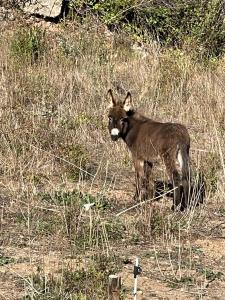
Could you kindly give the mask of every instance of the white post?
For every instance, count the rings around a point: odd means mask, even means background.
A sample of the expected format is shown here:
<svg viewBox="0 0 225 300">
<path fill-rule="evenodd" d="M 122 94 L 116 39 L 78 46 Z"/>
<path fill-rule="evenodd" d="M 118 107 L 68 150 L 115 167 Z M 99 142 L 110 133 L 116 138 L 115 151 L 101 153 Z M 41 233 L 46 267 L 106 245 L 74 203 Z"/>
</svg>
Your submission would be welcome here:
<svg viewBox="0 0 225 300">
<path fill-rule="evenodd" d="M 135 271 L 134 272 L 134 300 L 138 299 L 137 298 L 137 275 Z M 138 268 L 139 266 L 139 261 L 137 257 L 136 260 L 135 266 Z"/>
</svg>

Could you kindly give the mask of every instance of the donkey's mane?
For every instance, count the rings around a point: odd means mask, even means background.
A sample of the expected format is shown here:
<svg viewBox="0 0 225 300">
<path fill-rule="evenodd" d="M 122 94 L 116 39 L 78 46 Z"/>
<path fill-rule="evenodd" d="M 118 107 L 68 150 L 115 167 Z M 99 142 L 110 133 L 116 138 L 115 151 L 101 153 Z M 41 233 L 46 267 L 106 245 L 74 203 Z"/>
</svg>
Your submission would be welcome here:
<svg viewBox="0 0 225 300">
<path fill-rule="evenodd" d="M 132 110 L 132 113 L 128 116 L 132 116 L 133 118 L 133 119 L 144 122 L 151 121 L 152 121 L 151 119 L 145 116 L 139 112 L 134 110 Z"/>
</svg>

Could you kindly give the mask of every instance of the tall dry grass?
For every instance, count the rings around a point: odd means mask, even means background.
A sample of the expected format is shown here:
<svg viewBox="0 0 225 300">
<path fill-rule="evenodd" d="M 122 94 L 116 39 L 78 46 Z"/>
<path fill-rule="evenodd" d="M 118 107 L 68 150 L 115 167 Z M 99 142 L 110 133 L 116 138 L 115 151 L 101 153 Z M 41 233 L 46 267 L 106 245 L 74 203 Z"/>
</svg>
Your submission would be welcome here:
<svg viewBox="0 0 225 300">
<path fill-rule="evenodd" d="M 163 276 L 182 278 L 180 248 L 189 240 L 190 236 L 201 233 L 205 234 L 210 223 L 215 216 L 224 212 L 224 177 L 225 173 L 224 158 L 224 135 L 225 131 L 224 114 L 224 61 L 213 62 L 207 67 L 193 61 L 190 55 L 175 49 L 162 49 L 153 42 L 142 49 L 135 48 L 131 38 L 122 34 L 111 34 L 100 24 L 95 21 L 84 25 L 78 25 L 71 23 L 56 25 L 47 30 L 39 24 L 30 31 L 31 27 L 17 24 L 2 31 L 0 37 L 1 46 L 0 53 L 1 75 L 0 79 L 1 143 L 0 149 L 1 187 L 1 225 L 2 245 L 18 247 L 28 247 L 31 252 L 35 249 L 42 254 L 54 249 L 73 255 L 84 251 L 111 256 L 115 249 L 123 250 L 124 242 L 133 245 L 143 242 L 153 242 L 156 248 L 163 244 L 166 248 L 177 247 L 179 276 L 173 269 Z M 204 173 L 207 185 L 206 199 L 203 206 L 184 214 L 172 213 L 166 199 L 155 206 L 145 205 L 115 220 L 115 213 L 132 204 L 132 195 L 134 188 L 134 178 L 131 159 L 123 142 L 111 143 L 107 130 L 107 104 L 106 93 L 108 88 L 113 88 L 118 97 L 123 97 L 128 90 L 132 93 L 135 106 L 149 117 L 164 121 L 181 122 L 188 127 L 191 137 L 191 157 L 194 174 L 200 171 Z M 90 201 L 96 201 L 98 209 L 86 213 L 82 205 Z M 166 178 L 162 164 L 156 164 L 155 173 L 156 178 Z M 111 207 L 106 209 L 102 205 L 104 196 Z M 72 194 L 73 189 L 86 194 Z M 160 263 L 155 249 L 156 260 L 160 269 Z M 171 265 L 170 253 L 168 249 L 168 259 Z M 202 283 L 196 283 L 197 291 Z M 35 287 L 30 283 L 33 295 Z M 185 266 L 189 273 L 191 269 Z"/>
</svg>

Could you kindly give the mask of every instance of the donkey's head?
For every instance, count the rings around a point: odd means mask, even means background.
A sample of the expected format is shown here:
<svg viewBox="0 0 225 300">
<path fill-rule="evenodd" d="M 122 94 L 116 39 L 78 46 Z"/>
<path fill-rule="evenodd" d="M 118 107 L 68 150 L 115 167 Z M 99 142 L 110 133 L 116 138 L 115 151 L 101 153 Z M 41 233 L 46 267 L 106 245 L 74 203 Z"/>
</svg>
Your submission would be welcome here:
<svg viewBox="0 0 225 300">
<path fill-rule="evenodd" d="M 132 101 L 130 92 L 128 92 L 124 100 L 122 101 L 116 101 L 114 97 L 111 88 L 108 92 L 108 95 L 110 99 L 109 113 L 108 116 L 109 119 L 108 128 L 111 135 L 112 140 L 115 141 L 119 138 L 121 137 L 125 137 L 127 133 L 128 129 L 129 122 L 128 118 L 133 112 L 132 105 Z"/>
</svg>

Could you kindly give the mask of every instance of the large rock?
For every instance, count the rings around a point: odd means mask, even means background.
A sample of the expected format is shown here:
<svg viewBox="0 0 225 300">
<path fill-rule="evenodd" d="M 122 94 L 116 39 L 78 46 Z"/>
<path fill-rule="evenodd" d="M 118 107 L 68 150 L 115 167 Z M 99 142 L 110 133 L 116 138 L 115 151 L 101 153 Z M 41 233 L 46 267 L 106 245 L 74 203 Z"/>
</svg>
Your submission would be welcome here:
<svg viewBox="0 0 225 300">
<path fill-rule="evenodd" d="M 46 17 L 50 17 L 54 18 L 59 16 L 61 12 L 62 8 L 63 0 L 29 0 L 25 2 L 23 9 L 26 12 L 32 14 L 36 14 L 41 15 Z"/>
</svg>

